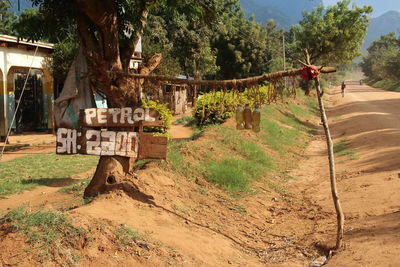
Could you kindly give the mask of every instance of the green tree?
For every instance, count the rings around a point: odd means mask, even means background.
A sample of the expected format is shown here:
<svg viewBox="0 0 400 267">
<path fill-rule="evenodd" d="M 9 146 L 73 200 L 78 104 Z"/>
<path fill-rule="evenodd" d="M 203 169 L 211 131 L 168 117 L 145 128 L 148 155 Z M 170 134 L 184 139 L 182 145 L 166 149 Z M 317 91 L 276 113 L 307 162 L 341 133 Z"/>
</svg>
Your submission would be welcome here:
<svg viewBox="0 0 400 267">
<path fill-rule="evenodd" d="M 54 80 L 55 85 L 58 93 L 61 89 L 69 69 L 74 59 L 79 46 L 79 39 L 76 32 L 76 24 L 72 18 L 63 18 L 60 20 L 54 17 L 49 18 L 48 11 L 44 8 L 37 9 L 26 9 L 21 15 L 15 25 L 16 32 L 20 36 L 27 37 L 32 40 L 39 40 L 54 43 L 54 50 L 49 61 L 50 67 Z"/>
<path fill-rule="evenodd" d="M 268 72 L 273 61 L 276 60 L 274 50 L 277 44 L 276 39 L 278 31 L 275 24 L 270 21 L 265 28 L 261 24 L 254 21 L 254 17 L 250 17 L 248 21 L 238 6 L 230 12 L 221 17 L 219 30 L 213 40 L 213 46 L 217 51 L 217 64 L 220 69 L 217 74 L 219 78 L 227 79 L 258 75 Z M 283 55 L 281 49 L 280 55 Z"/>
<path fill-rule="evenodd" d="M 322 4 L 309 13 L 304 11 L 303 19 L 299 24 L 292 27 L 291 32 L 293 40 L 292 49 L 293 54 L 307 48 L 311 56 L 312 62 L 323 65 L 335 63 L 338 64 L 351 62 L 356 57 L 361 55 L 359 51 L 362 43 L 365 37 L 369 19 L 368 16 L 372 11 L 372 7 L 368 6 L 360 7 L 354 5 L 350 8 L 350 0 L 341 0 L 336 5 L 330 6 L 326 10 Z M 297 54 L 298 58 L 302 55 Z"/>
<path fill-rule="evenodd" d="M 206 19 L 211 23 L 215 11 L 209 0 L 196 1 L 192 0 L 104 0 L 100 3 L 96 0 L 31 0 L 40 10 L 40 16 L 35 16 L 31 19 L 41 19 L 43 24 L 37 25 L 38 29 L 35 33 L 28 31 L 19 31 L 22 37 L 34 40 L 39 40 L 45 37 L 46 33 L 54 33 L 53 39 L 58 37 L 57 33 L 67 25 L 74 25 L 77 31 L 79 40 L 88 62 L 89 75 L 97 83 L 96 90 L 100 90 L 106 97 L 110 107 L 118 107 L 135 106 L 141 103 L 139 91 L 141 86 L 132 87 L 129 76 L 125 75 L 129 70 L 129 62 L 147 25 L 147 19 L 149 14 L 161 5 L 172 10 L 176 10 L 192 18 L 200 17 Z M 117 156 L 111 157 L 100 157 L 96 172 L 91 182 L 85 192 L 85 196 L 94 196 L 106 190 L 106 180 L 112 176 L 117 183 L 122 182 L 129 169 L 130 163 L 129 159 Z M 149 74 L 161 62 L 161 56 L 157 54 L 149 59 L 148 63 L 142 66 L 140 73 Z"/>
<path fill-rule="evenodd" d="M 201 78 L 215 74 L 218 69 L 216 65 L 216 51 L 211 46 L 211 41 L 218 26 L 215 22 L 225 12 L 227 12 L 231 2 L 237 2 L 237 0 L 226 1 L 218 0 L 208 1 L 207 9 L 204 9 L 204 16 L 192 16 L 178 9 L 173 9 L 169 8 L 165 5 L 160 5 L 149 15 L 148 26 L 144 36 L 144 41 L 148 46 L 150 38 L 150 47 L 154 47 L 154 44 L 159 47 L 163 44 L 161 49 L 164 55 L 169 55 L 180 66 L 180 70 L 186 75 Z"/>
<path fill-rule="evenodd" d="M 13 25 L 18 17 L 14 14 L 16 13 L 11 13 L 10 10 L 11 6 L 8 1 L 0 1 L 0 34 L 15 35 L 15 32 L 13 26 Z"/>
<path fill-rule="evenodd" d="M 372 80 L 377 81 L 387 78 L 398 79 L 397 73 L 396 72 L 400 65 L 398 62 L 399 51 L 398 40 L 395 33 L 391 33 L 382 36 L 379 40 L 374 41 L 367 49 L 368 53 L 363 59 L 360 65 L 364 74 Z"/>
</svg>

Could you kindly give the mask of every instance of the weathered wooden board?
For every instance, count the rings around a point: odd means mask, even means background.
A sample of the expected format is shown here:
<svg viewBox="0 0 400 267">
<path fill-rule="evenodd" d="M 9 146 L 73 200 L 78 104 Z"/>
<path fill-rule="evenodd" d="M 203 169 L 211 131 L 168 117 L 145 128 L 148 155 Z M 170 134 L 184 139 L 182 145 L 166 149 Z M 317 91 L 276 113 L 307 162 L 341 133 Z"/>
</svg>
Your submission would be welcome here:
<svg viewBox="0 0 400 267">
<path fill-rule="evenodd" d="M 79 125 L 82 127 L 130 127 L 137 126 L 140 122 L 144 126 L 162 126 L 162 123 L 159 119 L 160 116 L 158 111 L 152 108 L 136 108 L 126 107 L 124 108 L 99 108 L 81 109 L 79 117 Z"/>
<path fill-rule="evenodd" d="M 89 130 L 82 130 L 59 128 L 57 131 L 57 145 L 56 150 L 57 154 L 80 154 L 104 156 L 115 156 L 115 155 L 140 159 L 165 159 L 167 152 L 167 137 L 154 136 L 150 133 L 142 133 L 127 131 L 111 131 Z"/>
<path fill-rule="evenodd" d="M 166 137 L 158 136 L 154 136 L 150 133 L 139 133 L 139 141 L 140 139 L 139 148 L 139 154 L 138 159 L 166 159 L 167 153 L 167 141 L 168 141 Z"/>
</svg>

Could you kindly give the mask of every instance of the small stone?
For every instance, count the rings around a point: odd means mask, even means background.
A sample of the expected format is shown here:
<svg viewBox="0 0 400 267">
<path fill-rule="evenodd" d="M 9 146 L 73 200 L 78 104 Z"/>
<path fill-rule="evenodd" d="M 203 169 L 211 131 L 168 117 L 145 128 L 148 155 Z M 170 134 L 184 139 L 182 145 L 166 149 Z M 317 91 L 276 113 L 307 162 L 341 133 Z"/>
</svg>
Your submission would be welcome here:
<svg viewBox="0 0 400 267">
<path fill-rule="evenodd" d="M 273 200 L 271 201 L 278 202 L 278 198 L 275 197 L 271 199 Z"/>
<path fill-rule="evenodd" d="M 233 264 L 232 261 L 228 260 L 228 264 L 231 264 L 229 265 Z"/>
<path fill-rule="evenodd" d="M 322 256 L 316 259 L 311 263 L 310 263 L 309 267 L 320 267 L 324 265 L 326 265 L 324 264 L 328 261 L 327 260 L 326 256 Z"/>
<path fill-rule="evenodd" d="M 196 178 L 195 181 L 196 184 L 204 187 L 207 187 L 208 185 L 206 181 L 202 179 Z"/>
<path fill-rule="evenodd" d="M 148 250 L 148 251 L 152 249 L 150 247 L 147 243 L 143 242 L 139 242 L 137 245 L 142 248 Z"/>
</svg>

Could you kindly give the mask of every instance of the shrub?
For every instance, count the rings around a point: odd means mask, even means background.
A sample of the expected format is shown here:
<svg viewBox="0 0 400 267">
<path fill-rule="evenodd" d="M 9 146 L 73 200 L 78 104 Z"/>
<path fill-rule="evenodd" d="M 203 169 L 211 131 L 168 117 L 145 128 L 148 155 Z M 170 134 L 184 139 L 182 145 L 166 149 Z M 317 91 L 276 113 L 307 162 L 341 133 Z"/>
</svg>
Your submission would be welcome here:
<svg viewBox="0 0 400 267">
<path fill-rule="evenodd" d="M 154 132 L 167 133 L 167 131 L 170 127 L 173 115 L 172 116 L 172 111 L 168 108 L 166 104 L 162 104 L 155 101 L 143 99 L 142 98 L 143 108 L 153 108 L 159 112 L 160 116 L 160 120 L 162 121 L 163 127 L 162 126 L 160 130 L 158 127 L 145 127 L 144 131 Z"/>
<path fill-rule="evenodd" d="M 194 118 L 196 119 L 196 123 L 200 126 L 203 126 L 213 124 L 221 124 L 234 115 L 236 108 L 238 104 L 244 105 L 249 104 L 252 108 L 256 103 L 257 99 L 261 100 L 260 104 L 264 104 L 266 99 L 268 98 L 268 93 L 271 85 L 265 85 L 267 86 L 260 87 L 259 91 L 255 95 L 254 91 L 246 89 L 244 92 L 238 94 L 231 92 L 211 92 L 200 95 L 196 103 L 196 106 L 194 110 Z"/>
</svg>

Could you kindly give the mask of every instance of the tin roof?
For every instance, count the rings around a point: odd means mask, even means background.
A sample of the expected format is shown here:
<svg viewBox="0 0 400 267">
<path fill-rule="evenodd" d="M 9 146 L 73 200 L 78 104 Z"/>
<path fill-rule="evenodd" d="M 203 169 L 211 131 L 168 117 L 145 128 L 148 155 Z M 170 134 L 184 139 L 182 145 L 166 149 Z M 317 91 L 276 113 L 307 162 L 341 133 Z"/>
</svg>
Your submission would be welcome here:
<svg viewBox="0 0 400 267">
<path fill-rule="evenodd" d="M 0 42 L 12 43 L 19 44 L 36 47 L 37 46 L 41 48 L 43 48 L 53 50 L 53 44 L 49 43 L 39 42 L 32 42 L 24 41 L 23 39 L 19 39 L 18 41 L 18 38 L 14 36 L 4 35 L 0 35 Z"/>
</svg>

